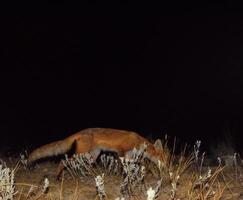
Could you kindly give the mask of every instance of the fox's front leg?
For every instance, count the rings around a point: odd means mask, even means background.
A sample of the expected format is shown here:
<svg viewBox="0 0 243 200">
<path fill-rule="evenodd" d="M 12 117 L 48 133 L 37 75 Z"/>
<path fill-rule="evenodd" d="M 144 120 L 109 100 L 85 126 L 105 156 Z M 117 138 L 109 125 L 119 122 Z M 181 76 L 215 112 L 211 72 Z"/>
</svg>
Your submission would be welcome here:
<svg viewBox="0 0 243 200">
<path fill-rule="evenodd" d="M 61 175 L 65 167 L 62 160 L 61 162 L 60 160 L 60 162 L 57 168 L 56 176 L 56 180 L 60 180 Z M 69 160 L 72 160 L 72 158 L 69 158 Z"/>
</svg>

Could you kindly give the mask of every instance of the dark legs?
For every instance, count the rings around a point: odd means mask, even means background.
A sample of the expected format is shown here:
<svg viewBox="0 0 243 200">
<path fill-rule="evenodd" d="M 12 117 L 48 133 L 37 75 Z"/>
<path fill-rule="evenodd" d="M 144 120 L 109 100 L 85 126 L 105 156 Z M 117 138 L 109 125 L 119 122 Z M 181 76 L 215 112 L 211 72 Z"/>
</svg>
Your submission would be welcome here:
<svg viewBox="0 0 243 200">
<path fill-rule="evenodd" d="M 61 161 L 58 166 L 56 175 L 56 179 L 59 180 L 60 180 L 60 177 L 65 167 L 62 162 L 63 161 Z"/>
</svg>

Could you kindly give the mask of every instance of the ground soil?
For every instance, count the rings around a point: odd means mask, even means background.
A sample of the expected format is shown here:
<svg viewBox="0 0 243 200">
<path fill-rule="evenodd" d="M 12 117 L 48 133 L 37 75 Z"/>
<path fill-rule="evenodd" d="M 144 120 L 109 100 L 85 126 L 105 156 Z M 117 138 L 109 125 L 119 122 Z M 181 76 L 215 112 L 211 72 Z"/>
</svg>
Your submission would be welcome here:
<svg viewBox="0 0 243 200">
<path fill-rule="evenodd" d="M 95 184 L 94 177 L 85 178 L 82 180 L 76 178 L 72 178 L 69 173 L 65 171 L 61 180 L 56 180 L 55 176 L 58 163 L 48 161 L 40 163 L 33 170 L 25 169 L 22 164 L 16 172 L 15 177 L 16 189 L 19 192 L 15 195 L 15 199 L 53 199 L 51 200 L 60 199 L 71 199 L 90 200 L 99 199 L 97 195 Z M 243 200 L 243 183 L 241 179 L 241 169 L 239 169 L 236 176 L 235 169 L 225 168 L 223 173 L 219 179 L 219 180 L 223 186 L 225 180 L 227 183 L 222 199 L 224 200 L 229 199 Z M 120 191 L 120 186 L 122 181 L 122 177 L 118 175 L 105 175 L 105 190 L 107 195 L 107 199 L 115 200 L 117 197 L 121 196 Z M 155 187 L 158 180 L 158 176 L 150 174 L 148 174 L 145 180 L 145 184 L 138 187 L 134 193 L 134 196 L 130 199 L 147 199 L 146 191 L 150 186 Z M 188 199 L 187 194 L 192 173 L 189 169 L 184 175 L 180 177 L 179 185 L 177 187 L 177 199 Z M 164 179 L 158 198 L 162 200 L 171 199 L 170 195 L 171 193 L 171 185 L 168 180 Z M 48 178 L 50 185 L 49 190 L 44 194 L 41 192 L 43 188 L 45 178 Z"/>
</svg>

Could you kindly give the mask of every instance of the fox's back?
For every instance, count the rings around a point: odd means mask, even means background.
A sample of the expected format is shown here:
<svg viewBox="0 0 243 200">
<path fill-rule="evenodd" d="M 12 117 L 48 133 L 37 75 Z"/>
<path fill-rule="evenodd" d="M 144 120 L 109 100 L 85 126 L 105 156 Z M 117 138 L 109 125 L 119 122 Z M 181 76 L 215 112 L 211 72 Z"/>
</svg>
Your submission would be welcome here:
<svg viewBox="0 0 243 200">
<path fill-rule="evenodd" d="M 80 141 L 84 141 L 85 138 L 89 141 L 91 150 L 92 149 L 97 148 L 112 149 L 110 150 L 115 149 L 121 152 L 125 152 L 134 148 L 134 147 L 139 148 L 139 146 L 145 142 L 145 143 L 149 143 L 146 139 L 142 137 L 138 134 L 134 132 L 130 131 L 121 130 L 108 128 L 89 128 L 84 130 L 83 130 L 76 134 L 76 137 L 80 137 Z"/>
</svg>

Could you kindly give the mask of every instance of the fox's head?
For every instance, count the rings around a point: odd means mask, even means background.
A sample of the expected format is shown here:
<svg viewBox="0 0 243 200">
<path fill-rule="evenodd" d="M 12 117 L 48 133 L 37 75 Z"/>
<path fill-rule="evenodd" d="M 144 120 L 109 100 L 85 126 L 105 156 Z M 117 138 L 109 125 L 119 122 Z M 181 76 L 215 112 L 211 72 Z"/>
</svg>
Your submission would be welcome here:
<svg viewBox="0 0 243 200">
<path fill-rule="evenodd" d="M 167 156 L 166 158 L 166 153 L 162 145 L 162 143 L 160 139 L 157 139 L 153 145 L 152 144 L 148 146 L 145 153 L 145 157 L 146 157 L 156 164 L 157 165 L 166 165 L 167 161 L 166 160 Z"/>
</svg>

